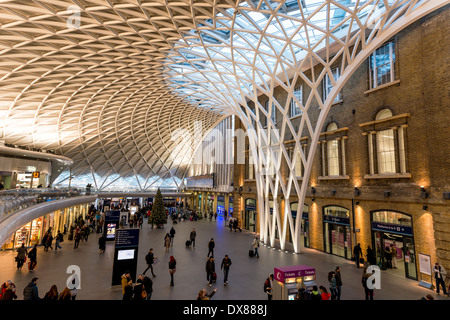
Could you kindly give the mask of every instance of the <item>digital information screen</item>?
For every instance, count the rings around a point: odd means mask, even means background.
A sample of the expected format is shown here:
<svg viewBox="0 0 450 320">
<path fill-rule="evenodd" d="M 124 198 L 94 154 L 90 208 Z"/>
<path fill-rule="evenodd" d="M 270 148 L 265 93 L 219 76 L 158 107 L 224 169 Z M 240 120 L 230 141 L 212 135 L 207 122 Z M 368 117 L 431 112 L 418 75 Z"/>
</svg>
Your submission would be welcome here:
<svg viewBox="0 0 450 320">
<path fill-rule="evenodd" d="M 127 260 L 134 259 L 135 249 L 129 249 L 127 250 L 120 250 L 118 251 L 117 260 Z"/>
</svg>

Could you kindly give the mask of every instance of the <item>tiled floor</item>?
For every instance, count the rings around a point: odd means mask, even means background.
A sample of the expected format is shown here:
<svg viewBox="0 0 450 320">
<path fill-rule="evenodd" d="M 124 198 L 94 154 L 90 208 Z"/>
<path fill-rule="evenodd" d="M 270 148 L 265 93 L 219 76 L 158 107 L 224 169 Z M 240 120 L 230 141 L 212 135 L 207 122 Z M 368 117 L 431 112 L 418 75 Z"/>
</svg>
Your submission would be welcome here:
<svg viewBox="0 0 450 320">
<path fill-rule="evenodd" d="M 252 233 L 244 230 L 243 232 L 231 232 L 225 228 L 223 219 L 217 221 L 202 220 L 191 223 L 191 221 L 180 222 L 174 226 L 176 233 L 173 246 L 168 254 L 164 252 L 163 240 L 172 225 L 170 222 L 165 229 L 152 229 L 145 223 L 140 235 L 138 270 L 140 274 L 146 267 L 144 258 L 151 246 L 162 262 L 154 267 L 156 278 L 153 278 L 154 289 L 152 300 L 194 300 L 199 290 L 206 287 L 209 290 L 218 289 L 214 300 L 267 300 L 263 287 L 264 281 L 275 266 L 308 265 L 316 268 L 317 283 L 327 287 L 327 273 L 340 265 L 343 280 L 342 300 L 364 300 L 364 292 L 360 282 L 362 269 L 357 269 L 352 262 L 314 250 L 304 249 L 301 254 L 287 253 L 263 246 L 260 249 L 260 259 L 248 257 L 248 251 L 253 237 Z M 27 283 L 34 277 L 39 277 L 38 287 L 42 298 L 54 283 L 61 292 L 69 275 L 66 271 L 68 266 L 77 265 L 81 270 L 81 289 L 76 298 L 79 300 L 120 300 L 122 298 L 121 286 L 111 286 L 114 244 L 108 242 L 105 254 L 98 254 L 98 234 L 92 234 L 87 242 L 81 242 L 78 249 L 73 249 L 73 241 L 62 242 L 62 252 L 44 252 L 41 246 L 38 250 L 37 270 L 29 272 L 25 266 L 21 272 L 16 269 L 14 259 L 15 253 L 11 251 L 0 252 L 0 281 L 2 283 L 10 278 L 16 285 L 19 299 L 22 299 L 22 292 Z M 437 296 L 434 292 L 419 286 L 417 281 L 410 280 L 389 271 L 382 271 L 381 290 L 375 290 L 375 300 L 417 300 L 431 292 L 436 298 L 449 300 L 449 297 Z M 216 257 L 217 283 L 210 289 L 206 280 L 205 264 L 207 259 L 207 243 L 213 237 L 216 242 L 215 257 Z M 225 254 L 228 254 L 233 262 L 229 273 L 229 285 L 225 287 L 223 284 L 223 275 L 219 266 Z M 177 271 L 175 275 L 175 287 L 169 287 L 168 261 L 172 254 L 177 260 Z M 197 248 L 185 248 L 185 242 L 194 227 L 197 232 Z"/>
</svg>

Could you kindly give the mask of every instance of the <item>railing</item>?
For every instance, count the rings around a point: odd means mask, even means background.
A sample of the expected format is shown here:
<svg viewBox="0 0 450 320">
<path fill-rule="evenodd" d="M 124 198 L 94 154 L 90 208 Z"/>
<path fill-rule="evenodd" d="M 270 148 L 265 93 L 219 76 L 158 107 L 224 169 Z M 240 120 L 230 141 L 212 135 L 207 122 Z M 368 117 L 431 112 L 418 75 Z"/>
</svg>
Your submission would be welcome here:
<svg viewBox="0 0 450 320">
<path fill-rule="evenodd" d="M 65 187 L 63 188 L 44 188 L 22 189 L 16 189 L 0 191 L 0 223 L 8 217 L 16 212 L 34 205 L 45 202 L 60 199 L 86 195 L 107 194 L 113 194 L 117 193 L 122 194 L 132 194 L 135 196 L 142 193 L 144 195 L 154 191 L 146 190 L 148 191 L 138 190 L 134 191 L 128 190 L 119 190 L 115 191 L 111 190 L 98 190 L 94 188 L 69 188 Z M 160 191 L 165 192 L 175 191 L 174 189 L 164 188 Z"/>
<path fill-rule="evenodd" d="M 76 188 L 44 189 L 38 188 L 36 189 L 21 189 L 0 191 L 0 222 L 16 212 L 39 203 L 59 199 L 84 195 L 86 191 Z"/>
</svg>

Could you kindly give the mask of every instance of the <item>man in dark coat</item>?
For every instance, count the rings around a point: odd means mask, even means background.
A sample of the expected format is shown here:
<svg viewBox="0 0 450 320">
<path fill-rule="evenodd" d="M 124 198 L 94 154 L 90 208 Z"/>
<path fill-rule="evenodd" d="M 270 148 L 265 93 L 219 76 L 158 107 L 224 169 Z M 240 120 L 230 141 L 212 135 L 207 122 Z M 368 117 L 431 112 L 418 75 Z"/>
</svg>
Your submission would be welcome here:
<svg viewBox="0 0 450 320">
<path fill-rule="evenodd" d="M 99 254 L 104 253 L 106 248 L 106 239 L 104 235 L 103 235 L 99 238 L 98 242 L 99 246 Z"/>
<path fill-rule="evenodd" d="M 354 247 L 353 254 L 354 252 L 355 263 L 357 268 L 360 268 L 360 257 L 362 257 L 362 250 L 360 246 L 360 243 L 359 243 Z"/>
<path fill-rule="evenodd" d="M 212 237 L 208 244 L 208 248 L 209 250 L 207 256 L 208 258 L 210 255 L 211 252 L 211 257 L 215 256 L 214 255 L 214 251 L 215 243 L 213 238 Z"/>
<path fill-rule="evenodd" d="M 148 253 L 145 258 L 147 266 L 147 267 L 143 273 L 143 276 L 150 268 L 153 277 L 157 277 L 156 276 L 153 271 L 153 266 L 155 258 L 153 252 L 153 248 L 150 248 Z"/>
<path fill-rule="evenodd" d="M 211 256 L 208 260 L 206 264 L 207 281 L 209 281 L 209 285 L 211 288 L 212 284 L 212 281 L 216 279 L 213 279 L 213 275 L 215 274 L 215 265 L 214 258 Z"/>
<path fill-rule="evenodd" d="M 34 270 L 35 267 L 37 263 L 37 244 L 35 244 L 28 254 L 28 258 L 30 259 L 29 269 L 30 271 Z"/>
<path fill-rule="evenodd" d="M 173 240 L 176 232 L 174 228 L 172 227 L 169 233 L 170 233 L 170 237 L 171 237 L 170 239 L 172 244 L 173 244 Z"/>
<path fill-rule="evenodd" d="M 38 293 L 37 282 L 38 278 L 33 278 L 31 282 L 24 288 L 23 292 L 24 300 L 32 300 L 36 301 L 41 300 Z"/>
<path fill-rule="evenodd" d="M 229 259 L 228 255 L 225 255 L 224 259 L 222 260 L 221 267 L 224 271 L 224 284 L 227 285 L 228 283 L 228 277 L 229 269 L 232 263 L 230 257 Z"/>
</svg>

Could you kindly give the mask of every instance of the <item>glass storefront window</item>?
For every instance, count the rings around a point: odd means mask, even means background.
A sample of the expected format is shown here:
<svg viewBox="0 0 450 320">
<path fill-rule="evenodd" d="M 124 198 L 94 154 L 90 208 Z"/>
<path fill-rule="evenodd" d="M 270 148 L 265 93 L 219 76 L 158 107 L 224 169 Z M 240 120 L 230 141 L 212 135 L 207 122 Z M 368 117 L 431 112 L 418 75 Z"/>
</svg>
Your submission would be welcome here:
<svg viewBox="0 0 450 320">
<path fill-rule="evenodd" d="M 347 218 L 349 217 L 349 210 L 346 209 L 342 207 L 334 206 L 328 206 L 324 208 L 324 214 L 329 216 L 333 216 Z"/>
<path fill-rule="evenodd" d="M 328 206 L 323 208 L 324 230 L 324 248 L 325 252 L 343 257 L 347 259 L 351 259 L 352 253 L 352 247 L 350 223 L 349 214 L 349 210 L 345 208 L 336 206 Z"/>
<path fill-rule="evenodd" d="M 381 222 L 400 225 L 411 226 L 412 226 L 412 220 L 410 216 L 398 212 L 386 211 L 376 211 L 378 212 L 373 212 L 373 221 Z"/>
</svg>

